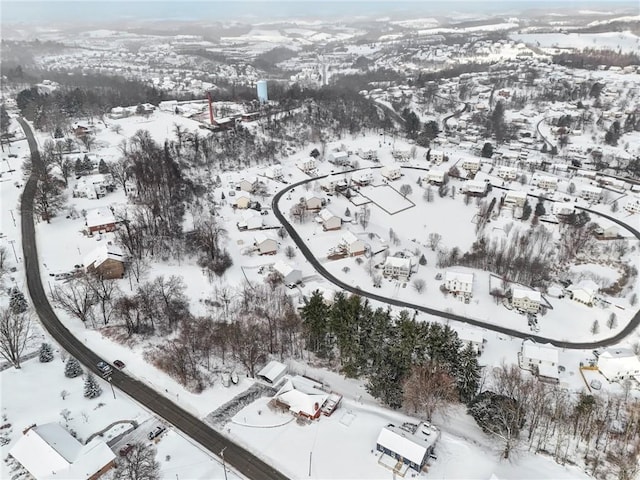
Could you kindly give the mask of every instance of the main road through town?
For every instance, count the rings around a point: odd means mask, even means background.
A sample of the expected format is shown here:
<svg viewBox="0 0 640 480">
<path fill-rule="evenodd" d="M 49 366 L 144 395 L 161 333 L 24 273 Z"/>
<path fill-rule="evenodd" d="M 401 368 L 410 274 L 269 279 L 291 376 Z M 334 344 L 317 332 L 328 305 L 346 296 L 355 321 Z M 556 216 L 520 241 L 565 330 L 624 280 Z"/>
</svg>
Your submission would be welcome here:
<svg viewBox="0 0 640 480">
<path fill-rule="evenodd" d="M 283 225 L 306 259 L 320 275 L 338 287 L 342 289 L 366 298 L 398 307 L 414 310 L 446 319 L 468 324 L 521 339 L 531 339 L 538 343 L 548 343 L 560 348 L 573 349 L 594 349 L 616 344 L 623 340 L 635 330 L 640 323 L 640 310 L 636 312 L 627 325 L 614 336 L 601 340 L 590 342 L 573 342 L 568 339 L 560 340 L 533 334 L 489 323 L 481 320 L 463 316 L 408 302 L 394 298 L 387 297 L 370 292 L 349 284 L 328 272 L 313 254 L 295 229 L 279 209 L 279 203 L 282 197 L 294 188 L 312 181 L 330 176 L 326 175 L 307 179 L 288 186 L 275 195 L 272 202 L 272 208 L 276 217 Z M 581 209 L 593 214 L 601 216 L 620 225 L 632 233 L 636 238 L 640 239 L 640 232 L 636 229 L 613 217 L 585 208 Z M 332 174 L 338 176 L 356 170 Z M 414 167 L 403 167 L 421 170 L 427 170 Z"/>
<path fill-rule="evenodd" d="M 111 379 L 113 385 L 177 428 L 214 454 L 218 456 L 224 451 L 224 461 L 243 475 L 251 479 L 287 479 L 283 474 L 260 459 L 253 454 L 230 440 L 150 387 L 118 370 L 114 370 Z M 91 370 L 97 373 L 96 364 L 102 359 L 75 337 L 58 319 L 47 298 L 41 279 L 37 248 L 33 209 L 33 203 L 38 180 L 38 173 L 43 167 L 32 129 L 24 119 L 19 119 L 28 141 L 31 152 L 32 166 L 32 173 L 25 185 L 21 201 L 22 243 L 28 289 L 34 306 L 43 326 L 61 347 Z M 62 255 L 65 245 L 60 245 Z"/>
</svg>

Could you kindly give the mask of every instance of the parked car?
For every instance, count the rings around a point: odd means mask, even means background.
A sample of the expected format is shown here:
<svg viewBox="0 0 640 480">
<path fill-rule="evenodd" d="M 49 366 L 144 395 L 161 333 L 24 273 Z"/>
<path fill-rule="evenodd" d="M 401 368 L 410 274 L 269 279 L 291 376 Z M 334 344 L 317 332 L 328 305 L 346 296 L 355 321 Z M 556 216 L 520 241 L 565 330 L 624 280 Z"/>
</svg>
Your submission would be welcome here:
<svg viewBox="0 0 640 480">
<path fill-rule="evenodd" d="M 127 443 L 127 444 L 120 448 L 119 453 L 120 456 L 126 456 L 133 448 L 133 444 Z"/>
<path fill-rule="evenodd" d="M 104 361 L 101 361 L 97 363 L 97 367 L 101 374 L 103 378 L 108 376 L 108 375 L 112 373 L 112 367 Z"/>
<path fill-rule="evenodd" d="M 149 432 L 148 437 L 151 440 L 160 436 L 166 429 L 166 427 L 161 425 L 160 425 L 153 431 Z"/>
<path fill-rule="evenodd" d="M 114 360 L 113 364 L 119 369 L 123 369 L 125 366 L 124 362 L 123 362 L 119 360 Z"/>
</svg>

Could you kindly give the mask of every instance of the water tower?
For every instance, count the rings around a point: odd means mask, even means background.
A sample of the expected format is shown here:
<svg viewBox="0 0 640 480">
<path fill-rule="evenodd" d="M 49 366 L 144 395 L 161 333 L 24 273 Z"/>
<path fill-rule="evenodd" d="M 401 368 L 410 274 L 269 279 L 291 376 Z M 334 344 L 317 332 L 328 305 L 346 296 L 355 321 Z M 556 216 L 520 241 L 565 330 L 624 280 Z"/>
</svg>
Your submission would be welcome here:
<svg viewBox="0 0 640 480">
<path fill-rule="evenodd" d="M 256 82 L 257 96 L 260 103 L 264 103 L 268 102 L 268 98 L 267 81 L 265 80 L 260 80 Z"/>
</svg>

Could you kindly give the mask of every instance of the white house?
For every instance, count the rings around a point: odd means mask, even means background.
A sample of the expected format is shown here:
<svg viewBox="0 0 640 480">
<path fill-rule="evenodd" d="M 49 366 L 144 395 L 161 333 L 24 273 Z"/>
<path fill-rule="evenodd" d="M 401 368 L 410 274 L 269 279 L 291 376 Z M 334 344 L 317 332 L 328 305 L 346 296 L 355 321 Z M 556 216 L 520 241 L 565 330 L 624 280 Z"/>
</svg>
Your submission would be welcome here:
<svg viewBox="0 0 640 480">
<path fill-rule="evenodd" d="M 279 181 L 283 179 L 284 176 L 282 167 L 279 165 L 268 166 L 264 171 L 264 176 L 270 179 Z"/>
<path fill-rule="evenodd" d="M 278 261 L 273 266 L 273 270 L 281 274 L 283 278 L 283 283 L 287 285 L 291 284 L 295 284 L 299 283 L 302 279 L 302 273 L 300 269 L 295 268 L 289 264 L 283 261 Z"/>
<path fill-rule="evenodd" d="M 444 152 L 440 150 L 434 150 L 432 149 L 428 151 L 430 161 L 434 162 L 436 165 L 440 165 L 444 160 Z"/>
<path fill-rule="evenodd" d="M 532 290 L 528 290 L 519 288 L 514 288 L 512 294 L 512 304 L 514 308 L 530 313 L 534 313 L 538 312 L 542 301 L 540 292 Z"/>
<path fill-rule="evenodd" d="M 373 174 L 369 168 L 364 170 L 360 170 L 353 173 L 352 178 L 353 183 L 360 186 L 365 186 L 371 184 L 373 180 Z"/>
<path fill-rule="evenodd" d="M 474 174 L 478 172 L 481 166 L 481 160 L 476 158 L 467 158 L 465 159 L 464 159 L 461 166 L 468 172 Z"/>
<path fill-rule="evenodd" d="M 609 382 L 613 382 L 626 379 L 633 377 L 640 380 L 640 361 L 635 353 L 631 349 L 625 348 L 613 347 L 600 353 L 597 364 L 600 372 Z"/>
<path fill-rule="evenodd" d="M 504 198 L 504 204 L 507 205 L 514 206 L 522 208 L 527 200 L 527 193 L 522 191 L 513 190 L 509 190 L 506 194 Z"/>
<path fill-rule="evenodd" d="M 486 194 L 487 187 L 487 183 L 483 181 L 471 180 L 467 180 L 464 184 L 463 188 L 465 193 L 472 196 L 482 196 Z"/>
<path fill-rule="evenodd" d="M 115 454 L 100 437 L 96 437 L 84 445 L 75 438 L 58 423 L 54 422 L 28 428 L 11 449 L 9 454 L 27 470 L 31 476 L 37 480 L 50 480 L 54 479 L 77 480 L 96 479 L 109 470 L 115 465 Z"/>
<path fill-rule="evenodd" d="M 342 219 L 334 214 L 329 210 L 327 208 L 323 208 L 318 214 L 317 221 L 322 224 L 323 229 L 326 231 L 339 230 L 341 227 Z"/>
<path fill-rule="evenodd" d="M 429 457 L 434 452 L 436 443 L 440 437 L 440 431 L 432 425 L 420 424 L 416 430 L 411 432 L 391 424 L 382 428 L 376 442 L 376 450 L 381 452 L 380 463 L 389 466 L 394 472 L 398 472 L 402 467 L 398 468 L 402 464 L 405 470 L 401 474 L 403 477 L 406 473 L 406 469 L 411 468 L 420 473 L 426 464 Z"/>
<path fill-rule="evenodd" d="M 480 329 L 474 328 L 469 328 L 462 326 L 454 328 L 458 335 L 458 338 L 462 341 L 464 345 L 471 344 L 472 349 L 474 350 L 476 354 L 480 354 L 484 349 L 484 338 L 482 333 Z"/>
<path fill-rule="evenodd" d="M 239 209 L 248 209 L 251 202 L 251 197 L 249 193 L 244 191 L 241 191 L 237 193 L 232 205 Z"/>
<path fill-rule="evenodd" d="M 566 217 L 570 215 L 575 212 L 575 204 L 571 202 L 551 202 L 551 210 L 553 214 L 557 216 Z"/>
<path fill-rule="evenodd" d="M 383 166 L 380 171 L 381 175 L 388 180 L 395 180 L 401 177 L 402 173 L 400 165 L 394 163 L 392 164 Z"/>
<path fill-rule="evenodd" d="M 518 171 L 516 168 L 507 166 L 499 166 L 496 175 L 504 180 L 510 181 L 516 179 L 518 175 Z"/>
<path fill-rule="evenodd" d="M 276 385 L 287 373 L 287 365 L 277 361 L 271 361 L 257 373 L 257 377 L 263 380 L 272 385 Z"/>
<path fill-rule="evenodd" d="M 410 258 L 404 258 L 388 256 L 386 260 L 384 265 L 383 272 L 383 276 L 393 278 L 405 281 L 408 280 L 411 274 L 412 263 Z"/>
<path fill-rule="evenodd" d="M 244 178 L 240 181 L 239 185 L 241 190 L 250 193 L 254 192 L 258 184 L 258 180 L 257 177 L 253 176 L 251 177 Z"/>
<path fill-rule="evenodd" d="M 260 233 L 255 235 L 254 240 L 254 245 L 261 256 L 262 255 L 271 255 L 277 253 L 277 242 L 273 237 L 269 236 L 264 233 Z"/>
<path fill-rule="evenodd" d="M 296 166 L 302 171 L 307 174 L 309 174 L 315 171 L 316 169 L 316 160 L 312 157 L 308 157 L 308 158 L 301 160 L 296 163 Z"/>
<path fill-rule="evenodd" d="M 445 180 L 446 171 L 442 170 L 433 169 L 426 172 L 423 178 L 424 182 L 436 185 L 442 185 Z"/>
<path fill-rule="evenodd" d="M 640 213 L 640 197 L 635 196 L 630 198 L 625 205 L 624 208 L 628 213 L 635 214 Z"/>
<path fill-rule="evenodd" d="M 347 180 L 343 177 L 339 177 L 331 176 L 326 178 L 325 178 L 320 181 L 320 185 L 323 190 L 330 193 L 343 189 L 347 187 Z"/>
<path fill-rule="evenodd" d="M 331 163 L 341 166 L 350 166 L 351 164 L 348 153 L 343 151 L 330 151 L 327 156 L 327 160 Z"/>
<path fill-rule="evenodd" d="M 600 200 L 602 196 L 602 188 L 589 185 L 581 185 L 579 188 L 579 193 L 580 197 L 590 202 L 596 202 Z"/>
<path fill-rule="evenodd" d="M 306 192 L 304 196 L 305 206 L 307 210 L 320 210 L 324 203 L 324 198 L 316 193 L 310 191 Z"/>
<path fill-rule="evenodd" d="M 452 271 L 447 271 L 445 274 L 445 286 L 449 292 L 460 293 L 471 298 L 473 289 L 473 273 L 464 273 Z"/>
<path fill-rule="evenodd" d="M 245 230 L 260 230 L 263 226 L 263 218 L 260 214 L 253 210 L 248 210 L 240 214 L 240 219 L 237 223 L 237 228 L 242 231 Z"/>
<path fill-rule="evenodd" d="M 555 177 L 544 175 L 546 176 L 541 176 L 537 178 L 536 184 L 539 188 L 547 190 L 556 190 L 558 183 L 558 179 Z"/>
<path fill-rule="evenodd" d="M 376 150 L 367 150 L 359 149 L 358 152 L 358 156 L 364 160 L 367 160 L 376 162 L 378 159 L 378 155 Z"/>
<path fill-rule="evenodd" d="M 354 256 L 361 255 L 365 253 L 366 247 L 365 243 L 354 234 L 350 231 L 348 229 L 343 235 L 340 242 L 341 247 L 343 248 L 346 254 L 350 256 Z"/>
<path fill-rule="evenodd" d="M 536 344 L 525 340 L 522 345 L 521 351 L 519 357 L 521 368 L 532 371 L 539 376 L 556 381 L 558 381 L 559 376 L 558 372 L 559 358 L 558 350 L 555 347 Z"/>
<path fill-rule="evenodd" d="M 114 185 L 110 175 L 100 174 L 90 175 L 84 176 L 77 181 L 75 187 L 74 185 L 73 197 L 78 197 L 92 199 L 97 199 L 105 196 L 109 188 L 113 189 Z"/>
<path fill-rule="evenodd" d="M 572 299 L 578 302 L 583 303 L 587 305 L 592 306 L 595 296 L 599 289 L 599 287 L 596 283 L 591 280 L 584 280 L 575 285 L 571 285 L 566 289 L 571 293 Z"/>
</svg>

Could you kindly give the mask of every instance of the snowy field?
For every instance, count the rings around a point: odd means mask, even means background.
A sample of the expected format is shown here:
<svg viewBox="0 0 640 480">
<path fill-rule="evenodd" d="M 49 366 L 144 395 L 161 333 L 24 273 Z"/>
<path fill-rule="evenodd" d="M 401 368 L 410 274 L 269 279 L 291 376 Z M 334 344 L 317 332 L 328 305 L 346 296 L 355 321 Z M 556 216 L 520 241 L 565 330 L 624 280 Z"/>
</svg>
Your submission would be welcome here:
<svg viewBox="0 0 640 480">
<path fill-rule="evenodd" d="M 581 50 L 586 48 L 597 49 L 621 50 L 624 53 L 637 53 L 640 49 L 640 37 L 629 32 L 611 32 L 587 34 L 585 33 L 542 33 L 520 34 L 511 34 L 510 37 L 515 40 L 545 48 L 572 48 Z"/>
</svg>

